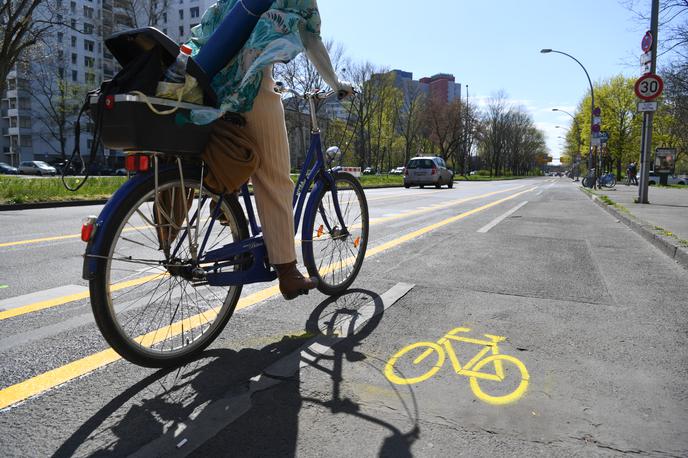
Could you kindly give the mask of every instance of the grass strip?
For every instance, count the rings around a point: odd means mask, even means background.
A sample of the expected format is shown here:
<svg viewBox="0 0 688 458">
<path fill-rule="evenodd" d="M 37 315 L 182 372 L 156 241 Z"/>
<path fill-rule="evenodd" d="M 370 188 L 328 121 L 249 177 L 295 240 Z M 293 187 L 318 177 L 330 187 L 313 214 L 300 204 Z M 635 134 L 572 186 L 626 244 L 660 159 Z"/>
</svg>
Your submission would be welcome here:
<svg viewBox="0 0 688 458">
<path fill-rule="evenodd" d="M 35 178 L 11 176 L 0 176 L 0 205 L 87 200 L 107 199 L 126 181 L 127 177 L 90 177 L 84 186 L 76 192 L 71 192 L 64 187 L 59 177 L 47 177 Z M 363 188 L 398 187 L 403 186 L 403 175 L 364 175 L 359 178 Z M 492 177 L 475 175 L 468 177 L 456 176 L 454 181 L 496 181 L 529 178 L 533 177 L 518 176 Z M 74 187 L 82 177 L 67 177 L 67 182 Z M 296 181 L 298 176 L 292 174 L 292 181 Z"/>
</svg>

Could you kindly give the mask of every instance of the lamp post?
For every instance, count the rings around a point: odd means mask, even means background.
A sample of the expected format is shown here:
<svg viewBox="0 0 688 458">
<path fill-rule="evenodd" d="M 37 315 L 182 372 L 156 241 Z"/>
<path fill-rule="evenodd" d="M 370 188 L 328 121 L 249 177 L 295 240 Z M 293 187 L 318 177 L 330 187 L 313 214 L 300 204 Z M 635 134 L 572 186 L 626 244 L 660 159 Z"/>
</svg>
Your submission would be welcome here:
<svg viewBox="0 0 688 458">
<path fill-rule="evenodd" d="M 574 60 L 582 68 L 585 73 L 590 86 L 591 96 L 590 129 L 590 136 L 589 163 L 589 168 L 593 168 L 593 160 L 592 131 L 592 127 L 594 123 L 593 114 L 595 106 L 594 101 L 594 91 L 593 86 L 591 80 L 587 71 L 580 61 L 574 57 L 569 54 L 564 52 L 546 48 L 539 51 L 542 53 L 556 53 L 564 55 Z M 555 110 L 558 111 L 564 111 L 562 110 Z"/>
</svg>

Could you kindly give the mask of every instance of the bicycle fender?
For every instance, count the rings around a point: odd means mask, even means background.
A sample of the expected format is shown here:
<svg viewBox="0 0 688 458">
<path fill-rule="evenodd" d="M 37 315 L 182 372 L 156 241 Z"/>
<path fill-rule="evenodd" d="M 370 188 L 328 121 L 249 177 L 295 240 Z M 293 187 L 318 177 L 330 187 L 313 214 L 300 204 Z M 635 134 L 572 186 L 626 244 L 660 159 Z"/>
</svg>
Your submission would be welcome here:
<svg viewBox="0 0 688 458">
<path fill-rule="evenodd" d="M 143 185 L 154 177 L 153 172 L 137 174 L 134 177 L 128 180 L 110 197 L 98 216 L 95 225 L 95 229 L 91 238 L 86 247 L 84 258 L 82 273 L 83 280 L 91 280 L 95 274 L 98 258 L 93 257 L 93 255 L 102 255 L 102 251 L 104 240 L 104 229 L 110 222 L 113 216 L 119 208 L 127 195 L 134 191 L 138 187 Z M 177 167 L 171 166 L 160 167 L 159 174 L 175 169 Z M 185 169 L 184 174 L 197 173 Z"/>
</svg>

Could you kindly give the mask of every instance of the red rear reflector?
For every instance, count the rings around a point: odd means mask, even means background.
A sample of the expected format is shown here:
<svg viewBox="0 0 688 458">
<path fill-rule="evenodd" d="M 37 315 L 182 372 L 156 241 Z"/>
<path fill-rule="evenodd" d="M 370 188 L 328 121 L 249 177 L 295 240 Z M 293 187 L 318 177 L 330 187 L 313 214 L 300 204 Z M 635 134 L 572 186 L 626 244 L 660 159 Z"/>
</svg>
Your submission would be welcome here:
<svg viewBox="0 0 688 458">
<path fill-rule="evenodd" d="M 113 95 L 109 95 L 105 97 L 104 105 L 105 109 L 111 110 L 112 109 L 113 109 L 115 104 L 115 100 Z"/>
<path fill-rule="evenodd" d="M 130 172 L 144 172 L 149 170 L 150 166 L 150 161 L 149 156 L 140 154 L 131 154 L 125 157 L 125 169 Z"/>
<path fill-rule="evenodd" d="M 89 242 L 93 234 L 95 228 L 95 224 L 97 219 L 95 216 L 90 216 L 85 218 L 82 225 L 81 232 L 81 240 L 85 242 Z"/>
<path fill-rule="evenodd" d="M 432 168 L 431 175 L 435 175 L 437 171 L 437 169 L 436 168 Z"/>
</svg>

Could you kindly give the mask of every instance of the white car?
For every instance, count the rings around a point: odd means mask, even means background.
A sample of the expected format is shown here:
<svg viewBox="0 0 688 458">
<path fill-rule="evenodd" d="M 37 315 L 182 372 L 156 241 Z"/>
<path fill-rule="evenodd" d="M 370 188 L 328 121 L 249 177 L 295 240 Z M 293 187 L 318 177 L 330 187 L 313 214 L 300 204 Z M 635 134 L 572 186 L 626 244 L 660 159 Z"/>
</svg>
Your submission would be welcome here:
<svg viewBox="0 0 688 458">
<path fill-rule="evenodd" d="M 46 163 L 42 161 L 25 161 L 21 162 L 18 168 L 20 174 L 38 175 L 39 176 L 46 175 L 50 175 L 55 176 L 57 172 L 56 168 L 51 166 Z"/>
<path fill-rule="evenodd" d="M 688 178 L 685 176 L 680 176 L 668 175 L 667 184 L 672 185 L 678 184 L 679 185 L 688 185 Z M 649 177 L 648 181 L 649 185 L 655 185 L 659 184 L 661 179 L 659 175 L 652 171 L 649 173 Z M 636 177 L 639 183 L 640 181 L 640 173 L 638 173 Z"/>
</svg>

